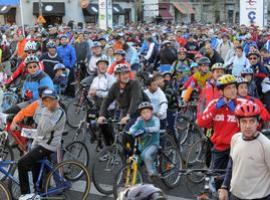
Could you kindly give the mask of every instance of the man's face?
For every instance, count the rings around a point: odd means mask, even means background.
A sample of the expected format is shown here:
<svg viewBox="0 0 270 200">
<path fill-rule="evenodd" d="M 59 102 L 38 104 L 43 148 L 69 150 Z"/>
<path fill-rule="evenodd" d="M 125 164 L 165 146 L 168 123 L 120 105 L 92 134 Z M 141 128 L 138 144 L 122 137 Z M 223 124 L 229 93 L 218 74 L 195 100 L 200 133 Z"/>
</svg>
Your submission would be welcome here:
<svg viewBox="0 0 270 200">
<path fill-rule="evenodd" d="M 247 74 L 243 76 L 244 78 L 248 83 L 251 82 L 251 81 L 253 77 L 252 75 L 248 74 Z"/>
<path fill-rule="evenodd" d="M 52 98 L 46 97 L 48 98 L 43 98 L 42 101 L 43 105 L 50 111 L 52 111 L 56 109 L 58 105 L 58 100 L 56 100 Z"/>
<path fill-rule="evenodd" d="M 237 48 L 236 50 L 236 54 L 239 58 L 240 57 L 243 55 L 243 51 L 242 50 Z"/>
<path fill-rule="evenodd" d="M 251 55 L 248 59 L 249 59 L 251 65 L 255 65 L 259 62 L 259 58 L 255 55 Z"/>
<path fill-rule="evenodd" d="M 101 40 L 100 42 L 103 47 L 107 46 L 106 45 L 106 40 Z"/>
<path fill-rule="evenodd" d="M 143 109 L 140 113 L 141 116 L 143 120 L 147 121 L 151 119 L 153 111 L 150 109 Z"/>
<path fill-rule="evenodd" d="M 99 72 L 102 74 L 106 73 L 107 69 L 107 63 L 103 62 L 99 62 L 98 67 Z"/>
<path fill-rule="evenodd" d="M 240 84 L 238 87 L 238 95 L 242 97 L 246 97 L 248 94 L 248 87 L 246 83 L 242 83 L 244 84 Z"/>
<path fill-rule="evenodd" d="M 62 45 L 66 45 L 68 43 L 68 39 L 66 37 L 62 37 L 60 40 L 60 42 Z"/>
<path fill-rule="evenodd" d="M 49 48 L 48 51 L 50 55 L 55 55 L 56 53 L 56 49 L 54 48 Z"/>
<path fill-rule="evenodd" d="M 155 93 L 153 92 L 157 91 L 158 87 L 158 81 L 154 81 L 150 84 L 149 88 L 150 92 Z"/>
<path fill-rule="evenodd" d="M 158 77 L 156 81 L 159 87 L 163 88 L 165 84 L 164 79 L 163 77 L 159 77 L 159 79 Z"/>
<path fill-rule="evenodd" d="M 233 84 L 226 86 L 223 90 L 223 96 L 226 98 L 232 100 L 230 99 L 235 99 L 237 96 L 237 89 L 235 84 Z"/>
<path fill-rule="evenodd" d="M 129 72 L 127 72 L 119 74 L 119 79 L 121 83 L 128 83 L 130 79 L 130 77 Z"/>
<path fill-rule="evenodd" d="M 123 60 L 123 56 L 119 54 L 115 54 L 114 56 L 116 61 L 119 62 Z"/>
<path fill-rule="evenodd" d="M 209 69 L 209 65 L 207 64 L 203 64 L 199 66 L 200 71 L 204 74 L 208 73 Z"/>
<path fill-rule="evenodd" d="M 186 57 L 186 53 L 184 52 L 179 52 L 178 57 L 180 60 L 184 60 Z"/>
<path fill-rule="evenodd" d="M 207 43 L 205 46 L 205 50 L 208 55 L 211 55 L 213 51 L 210 43 Z"/>
<path fill-rule="evenodd" d="M 82 41 L 84 40 L 84 37 L 82 33 L 78 35 L 79 40 Z"/>
<path fill-rule="evenodd" d="M 216 69 L 212 72 L 212 76 L 214 80 L 216 80 L 223 75 L 224 75 L 224 70 L 222 69 Z"/>
<path fill-rule="evenodd" d="M 92 50 L 93 54 L 95 55 L 99 55 L 103 52 L 102 51 L 101 47 L 93 47 Z"/>
<path fill-rule="evenodd" d="M 39 69 L 38 64 L 39 63 L 29 63 L 27 66 L 28 73 L 31 75 L 35 74 L 38 70 Z"/>
<path fill-rule="evenodd" d="M 258 119 L 255 117 L 248 117 L 246 118 L 240 118 L 239 121 L 240 129 L 243 134 L 245 138 L 250 139 L 248 138 L 253 138 L 257 132 L 258 123 Z"/>
</svg>

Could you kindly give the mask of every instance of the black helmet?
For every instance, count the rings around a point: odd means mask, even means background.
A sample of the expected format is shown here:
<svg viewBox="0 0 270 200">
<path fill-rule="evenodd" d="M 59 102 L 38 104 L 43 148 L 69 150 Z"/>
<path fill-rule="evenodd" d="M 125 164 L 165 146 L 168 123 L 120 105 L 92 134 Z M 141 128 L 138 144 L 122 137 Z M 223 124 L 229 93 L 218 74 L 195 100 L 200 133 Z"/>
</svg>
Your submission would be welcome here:
<svg viewBox="0 0 270 200">
<path fill-rule="evenodd" d="M 204 65 L 202 64 L 210 65 L 211 62 L 209 58 L 207 57 L 203 57 L 198 60 L 198 65 Z"/>
<path fill-rule="evenodd" d="M 116 74 L 130 72 L 130 67 L 128 65 L 124 64 L 120 64 L 116 65 L 114 72 Z"/>
<path fill-rule="evenodd" d="M 134 186 L 133 186 L 126 189 L 119 194 L 117 200 L 139 200 L 165 200 L 167 199 L 164 194 L 162 190 L 159 188 L 158 188 L 151 184 L 139 184 Z"/>
<path fill-rule="evenodd" d="M 153 110 L 153 107 L 151 103 L 147 101 L 140 103 L 138 107 L 138 111 L 141 112 L 142 110 L 147 108 Z"/>
</svg>

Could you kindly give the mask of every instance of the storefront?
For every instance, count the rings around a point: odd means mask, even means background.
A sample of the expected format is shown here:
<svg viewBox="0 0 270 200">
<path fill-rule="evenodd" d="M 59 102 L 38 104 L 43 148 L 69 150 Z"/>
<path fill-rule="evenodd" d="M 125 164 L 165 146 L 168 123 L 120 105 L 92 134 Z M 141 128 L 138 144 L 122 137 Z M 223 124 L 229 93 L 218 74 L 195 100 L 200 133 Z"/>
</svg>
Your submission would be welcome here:
<svg viewBox="0 0 270 200">
<path fill-rule="evenodd" d="M 173 2 L 172 4 L 174 8 L 175 12 L 175 21 L 179 23 L 189 23 L 194 22 L 195 18 L 195 12 L 193 8 L 192 9 L 192 5 L 187 2 Z"/>
<path fill-rule="evenodd" d="M 157 18 L 157 22 L 165 21 L 169 21 L 173 20 L 173 17 L 170 12 L 170 4 L 168 3 L 159 3 L 159 16 Z"/>
<path fill-rule="evenodd" d="M 64 19 L 62 19 L 65 14 L 65 3 L 63 2 L 42 2 L 42 16 L 43 14 L 45 21 L 46 19 L 46 25 L 48 25 L 61 24 L 63 20 Z M 33 15 L 38 16 L 39 16 L 39 4 L 38 2 L 34 2 L 33 5 Z"/>
<path fill-rule="evenodd" d="M 99 9 L 98 4 L 91 3 L 86 7 L 88 8 L 82 8 L 85 20 L 86 23 L 90 23 L 94 24 L 98 23 L 98 17 Z M 112 11 L 113 9 L 113 24 L 117 25 L 118 24 L 123 24 L 126 22 L 125 17 L 127 14 L 125 10 L 118 4 L 113 4 Z M 130 12 L 130 10 L 126 10 L 129 12 Z"/>
</svg>

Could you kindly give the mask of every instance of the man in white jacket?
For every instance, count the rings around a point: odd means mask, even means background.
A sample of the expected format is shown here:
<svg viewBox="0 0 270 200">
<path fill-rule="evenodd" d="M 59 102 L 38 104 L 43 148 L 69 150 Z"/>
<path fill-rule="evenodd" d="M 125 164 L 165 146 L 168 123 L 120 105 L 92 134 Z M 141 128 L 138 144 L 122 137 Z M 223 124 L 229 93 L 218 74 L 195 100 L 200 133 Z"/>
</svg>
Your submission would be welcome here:
<svg viewBox="0 0 270 200">
<path fill-rule="evenodd" d="M 158 87 L 158 82 L 156 76 L 149 78 L 148 82 L 147 80 L 147 85 L 148 89 L 145 90 L 145 92 L 149 98 L 152 104 L 154 109 L 154 113 L 160 120 L 160 125 L 161 129 L 165 129 L 166 127 L 166 120 L 167 116 L 168 102 L 166 96 L 162 90 Z"/>
</svg>

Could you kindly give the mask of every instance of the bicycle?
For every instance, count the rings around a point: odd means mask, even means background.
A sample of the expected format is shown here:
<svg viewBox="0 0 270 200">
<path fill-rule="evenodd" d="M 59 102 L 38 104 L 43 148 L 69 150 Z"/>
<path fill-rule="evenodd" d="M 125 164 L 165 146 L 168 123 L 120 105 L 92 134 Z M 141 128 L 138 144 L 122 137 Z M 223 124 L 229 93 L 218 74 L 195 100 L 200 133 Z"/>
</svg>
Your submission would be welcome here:
<svg viewBox="0 0 270 200">
<path fill-rule="evenodd" d="M 164 184 L 169 188 L 175 188 L 180 182 L 181 175 L 179 172 L 182 168 L 182 161 L 181 156 L 178 151 L 177 147 L 172 145 L 167 146 L 166 143 L 161 143 L 162 146 L 159 146 L 158 150 L 157 157 L 154 163 L 158 171 L 159 177 Z M 116 175 L 114 181 L 113 188 L 114 196 L 116 199 L 118 194 L 123 188 L 130 186 L 140 183 L 144 183 L 142 169 L 141 170 L 142 161 L 140 158 L 140 153 L 138 148 L 139 142 L 143 132 L 139 132 L 135 134 L 135 140 L 134 144 L 133 153 L 127 160 L 126 165 L 122 167 Z M 161 141 L 165 140 L 168 135 L 163 134 L 160 139 Z"/>
<path fill-rule="evenodd" d="M 224 177 L 223 173 L 226 172 L 226 168 L 225 170 L 220 169 L 210 170 L 212 169 L 207 169 L 201 168 L 203 169 L 192 169 L 180 170 L 179 173 L 183 175 L 190 175 L 194 173 L 200 173 L 204 174 L 204 183 L 200 189 L 201 191 L 199 195 L 196 195 L 196 199 L 199 200 L 214 200 L 218 199 L 218 192 L 215 186 L 215 182 L 216 180 L 220 180 Z"/>
<path fill-rule="evenodd" d="M 88 169 L 80 162 L 76 160 L 68 160 L 60 162 L 54 167 L 54 164 L 47 158 L 42 159 L 44 160 L 38 161 L 40 164 L 40 171 L 37 182 L 34 183 L 37 193 L 42 197 L 46 197 L 46 199 L 51 199 L 55 198 L 66 199 L 72 195 L 77 195 L 71 199 L 86 199 L 89 193 L 90 189 L 90 175 Z M 11 160 L 0 160 L 0 174 L 2 174 L 4 180 L 8 180 L 13 200 L 14 199 L 18 199 L 20 195 L 19 187 L 20 183 L 14 174 L 16 170 L 14 166 L 18 163 Z M 69 191 L 76 186 L 72 183 L 79 181 L 81 194 L 79 193 L 74 194 L 74 191 Z M 1 136 L 7 134 L 2 131 Z M 62 194 L 65 193 L 63 197 L 59 196 L 59 194 Z M 81 189 L 85 183 L 85 187 L 82 191 Z M 47 177 L 46 179 L 43 177 Z M 85 182 L 83 181 L 85 178 Z"/>
<path fill-rule="evenodd" d="M 104 148 L 97 154 L 94 160 L 92 170 L 92 175 L 93 183 L 98 191 L 103 194 L 108 195 L 112 194 L 113 192 L 113 179 L 115 175 L 118 171 L 124 164 L 125 161 L 124 156 L 122 143 L 120 138 L 123 134 L 124 133 L 120 131 L 122 127 L 117 123 L 120 121 L 112 119 L 108 119 L 104 124 L 117 124 L 117 127 L 115 131 L 114 140 L 112 145 Z"/>
</svg>

